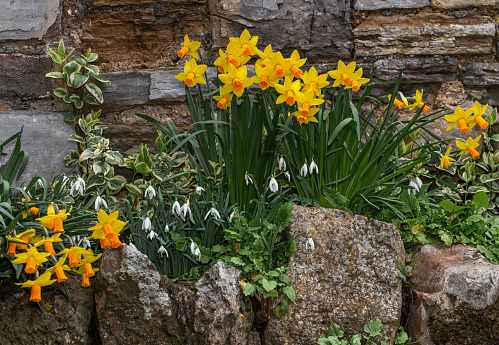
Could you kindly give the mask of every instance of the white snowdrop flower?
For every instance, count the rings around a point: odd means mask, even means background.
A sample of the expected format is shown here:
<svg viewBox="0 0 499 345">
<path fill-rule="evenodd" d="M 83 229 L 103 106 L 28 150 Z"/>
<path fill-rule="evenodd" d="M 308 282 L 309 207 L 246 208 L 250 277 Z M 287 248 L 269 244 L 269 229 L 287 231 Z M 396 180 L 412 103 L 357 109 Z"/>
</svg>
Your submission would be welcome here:
<svg viewBox="0 0 499 345">
<path fill-rule="evenodd" d="M 287 170 L 285 173 L 286 178 L 287 176 L 288 182 L 290 182 L 290 178 L 291 178 L 290 174 Z"/>
<path fill-rule="evenodd" d="M 97 196 L 97 197 L 94 204 L 94 210 L 98 212 L 101 207 L 105 209 L 109 208 L 105 200 L 99 196 Z"/>
<path fill-rule="evenodd" d="M 284 158 L 281 157 L 279 161 L 279 170 L 284 170 L 285 172 L 286 168 L 286 163 L 284 159 Z"/>
<path fill-rule="evenodd" d="M 198 186 L 197 188 L 196 186 L 196 193 L 199 195 L 201 195 L 201 192 L 206 190 L 202 187 Z"/>
<path fill-rule="evenodd" d="M 307 243 L 306 241 L 305 247 L 307 251 L 309 250 L 313 251 L 315 248 L 314 242 L 312 238 L 308 238 Z"/>
<path fill-rule="evenodd" d="M 166 257 L 170 256 L 168 255 L 168 251 L 162 246 L 160 246 L 159 250 L 158 248 L 158 253 L 160 253 L 162 258 L 163 254 L 166 254 Z"/>
<path fill-rule="evenodd" d="M 417 185 L 418 186 L 418 190 L 421 189 L 421 188 L 423 184 L 420 178 L 418 177 L 416 177 L 415 182 Z"/>
<path fill-rule="evenodd" d="M 155 233 L 152 229 L 147 236 L 150 240 L 151 240 L 159 235 L 156 233 Z"/>
<path fill-rule="evenodd" d="M 307 175 L 308 171 L 308 167 L 306 163 L 305 163 L 300 170 L 300 174 L 303 178 L 304 177 Z"/>
<path fill-rule="evenodd" d="M 82 248 L 86 249 L 91 247 L 90 241 L 88 240 L 83 236 L 78 235 L 76 236 L 72 236 L 71 239 L 72 241 L 75 246 L 84 247 Z"/>
<path fill-rule="evenodd" d="M 413 187 L 412 189 L 408 189 L 408 193 L 411 194 L 411 191 L 414 196 L 418 190 L 419 192 L 419 189 L 417 185 L 414 181 L 412 181 L 409 183 L 409 187 Z"/>
<path fill-rule="evenodd" d="M 142 230 L 146 231 L 150 231 L 152 227 L 152 225 L 151 221 L 149 217 L 146 217 L 143 221 L 142 226 Z"/>
<path fill-rule="evenodd" d="M 152 198 L 156 197 L 156 193 L 155 189 L 151 186 L 148 186 L 146 190 L 145 189 L 144 197 L 150 199 L 154 199 Z"/>
<path fill-rule="evenodd" d="M 31 198 L 31 195 L 29 191 L 26 191 L 26 187 L 23 187 L 23 189 L 26 193 L 29 198 Z"/>
<path fill-rule="evenodd" d="M 172 213 L 175 214 L 180 215 L 181 213 L 181 209 L 180 205 L 178 201 L 175 201 L 172 207 Z"/>
<path fill-rule="evenodd" d="M 204 219 L 205 220 L 211 215 L 213 217 L 217 220 L 220 220 L 221 218 L 219 213 L 215 208 L 211 208 L 205 216 Z"/>
<path fill-rule="evenodd" d="M 271 192 L 275 192 L 274 193 L 278 191 L 278 184 L 276 180 L 274 179 L 276 178 L 271 178 L 269 185 L 269 190 L 270 188 Z"/>
<path fill-rule="evenodd" d="M 37 190 L 39 188 L 44 188 L 44 184 L 42 179 L 41 178 L 37 180 L 35 185 L 36 185 Z"/>
<path fill-rule="evenodd" d="M 314 169 L 316 173 L 319 174 L 319 172 L 318 167 L 314 161 L 312 161 L 312 164 L 311 162 L 309 169 L 311 175 L 314 171 Z"/>
<path fill-rule="evenodd" d="M 201 258 L 201 254 L 200 250 L 198 246 L 195 242 L 191 242 L 190 250 L 191 250 L 192 255 L 197 256 L 199 261 Z"/>
<path fill-rule="evenodd" d="M 85 185 L 85 181 L 80 177 L 78 177 L 76 181 L 71 183 L 71 189 L 70 194 L 73 196 L 77 196 L 75 195 L 80 194 L 82 196 L 84 195 Z"/>
<path fill-rule="evenodd" d="M 192 215 L 192 213 L 189 205 L 190 203 L 188 199 L 187 202 L 182 205 L 181 210 L 183 213 L 185 219 L 187 213 L 188 211 L 191 217 Z"/>
<path fill-rule="evenodd" d="M 376 193 L 377 192 L 382 190 L 381 186 L 377 186 L 375 189 Z"/>
<path fill-rule="evenodd" d="M 164 230 L 165 232 L 169 232 L 169 226 L 170 225 L 166 224 Z"/>
<path fill-rule="evenodd" d="M 249 183 L 253 183 L 253 181 L 250 175 L 246 172 L 245 174 L 245 178 L 246 184 L 247 186 Z"/>
<path fill-rule="evenodd" d="M 232 221 L 236 216 L 236 214 L 234 210 L 230 215 L 229 218 L 229 222 L 233 222 Z"/>
</svg>

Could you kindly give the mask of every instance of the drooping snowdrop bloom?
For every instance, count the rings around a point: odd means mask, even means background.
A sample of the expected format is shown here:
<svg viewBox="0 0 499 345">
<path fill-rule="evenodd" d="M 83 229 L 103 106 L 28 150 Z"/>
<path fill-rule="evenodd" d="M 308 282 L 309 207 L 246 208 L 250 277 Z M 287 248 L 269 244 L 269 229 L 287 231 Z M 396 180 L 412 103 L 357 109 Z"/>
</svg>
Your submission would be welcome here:
<svg viewBox="0 0 499 345">
<path fill-rule="evenodd" d="M 215 208 L 211 208 L 205 216 L 204 219 L 205 220 L 211 215 L 213 217 L 217 220 L 220 220 L 221 218 L 219 213 Z"/>
<path fill-rule="evenodd" d="M 300 176 L 305 177 L 308 173 L 308 167 L 306 163 L 305 163 L 300 170 Z"/>
<path fill-rule="evenodd" d="M 151 221 L 149 217 L 146 217 L 143 221 L 142 226 L 142 230 L 146 231 L 150 231 L 152 226 L 152 225 Z"/>
<path fill-rule="evenodd" d="M 416 177 L 415 182 L 417 185 L 418 186 L 418 190 L 421 189 L 421 188 L 423 184 L 420 178 L 418 177 Z"/>
<path fill-rule="evenodd" d="M 191 242 L 190 250 L 191 250 L 192 255 L 197 256 L 199 261 L 201 258 L 201 254 L 200 250 L 198 246 L 195 242 Z"/>
<path fill-rule="evenodd" d="M 189 212 L 189 215 L 192 216 L 192 213 L 189 205 L 190 203 L 188 199 L 187 202 L 182 205 L 181 210 L 183 213 L 184 219 L 186 216 L 187 212 Z"/>
<path fill-rule="evenodd" d="M 250 175 L 246 172 L 245 174 L 245 178 L 246 184 L 247 186 L 249 183 L 253 183 L 253 181 Z"/>
<path fill-rule="evenodd" d="M 279 170 L 284 170 L 285 172 L 286 168 L 286 163 L 284 159 L 284 158 L 281 157 L 279 161 Z"/>
<path fill-rule="evenodd" d="M 319 172 L 318 167 L 314 161 L 312 161 L 312 164 L 311 162 L 309 169 L 311 175 L 314 171 L 314 169 L 316 173 L 319 174 Z"/>
<path fill-rule="evenodd" d="M 80 177 L 78 177 L 76 181 L 71 183 L 71 188 L 70 193 L 72 196 L 76 196 L 78 193 L 82 196 L 84 195 L 85 185 L 85 181 Z M 76 195 L 75 193 L 76 191 Z"/>
<path fill-rule="evenodd" d="M 169 226 L 170 225 L 166 224 L 164 230 L 165 232 L 169 232 Z"/>
<path fill-rule="evenodd" d="M 236 214 L 234 210 L 230 215 L 229 217 L 229 221 L 231 224 L 232 220 L 236 217 Z"/>
<path fill-rule="evenodd" d="M 172 213 L 175 214 L 180 215 L 181 213 L 181 209 L 180 205 L 178 201 L 175 201 L 172 207 Z"/>
<path fill-rule="evenodd" d="M 414 196 L 418 190 L 419 191 L 418 185 L 413 181 L 412 180 L 409 184 L 409 187 L 412 187 L 412 189 L 408 189 L 408 193 L 411 194 L 411 192 Z"/>
<path fill-rule="evenodd" d="M 42 179 L 41 178 L 37 180 L 36 182 L 36 186 L 37 190 L 39 188 L 44 188 L 44 184 Z"/>
<path fill-rule="evenodd" d="M 156 233 L 155 233 L 152 229 L 147 236 L 150 240 L 151 240 L 159 235 Z"/>
<path fill-rule="evenodd" d="M 291 178 L 290 174 L 287 170 L 285 173 L 285 175 L 288 180 L 288 182 L 290 182 L 290 178 Z"/>
<path fill-rule="evenodd" d="M 98 212 L 101 207 L 105 209 L 109 208 L 108 207 L 107 203 L 104 199 L 99 196 L 97 196 L 97 197 L 94 204 L 94 210 Z"/>
<path fill-rule="evenodd" d="M 202 187 L 198 186 L 197 188 L 196 186 L 196 193 L 199 195 L 201 195 L 201 192 L 206 190 Z"/>
<path fill-rule="evenodd" d="M 90 241 L 83 236 L 77 235 L 76 236 L 72 236 L 71 239 L 72 242 L 75 246 L 82 247 L 85 249 L 90 248 L 91 246 Z"/>
<path fill-rule="evenodd" d="M 307 250 L 313 251 L 315 248 L 314 242 L 312 238 L 308 238 L 308 239 L 305 245 L 306 250 L 309 251 Z"/>
<path fill-rule="evenodd" d="M 162 246 L 160 246 L 159 250 L 158 248 L 158 253 L 160 253 L 162 258 L 163 254 L 166 254 L 166 257 L 170 256 L 168 255 L 168 251 Z"/>
<path fill-rule="evenodd" d="M 269 187 L 270 191 L 274 193 L 278 191 L 278 184 L 276 180 L 274 179 L 276 178 L 271 178 L 269 185 Z"/>
<path fill-rule="evenodd" d="M 148 198 L 149 199 L 154 199 L 152 198 L 156 197 L 156 192 L 155 190 L 152 186 L 148 186 L 146 190 L 145 189 L 144 197 Z"/>
</svg>

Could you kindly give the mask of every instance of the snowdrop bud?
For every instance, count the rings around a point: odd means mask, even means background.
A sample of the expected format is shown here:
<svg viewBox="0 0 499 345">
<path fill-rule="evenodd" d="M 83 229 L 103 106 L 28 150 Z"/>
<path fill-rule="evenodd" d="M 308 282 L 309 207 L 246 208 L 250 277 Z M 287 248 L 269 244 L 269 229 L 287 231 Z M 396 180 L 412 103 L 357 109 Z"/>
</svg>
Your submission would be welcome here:
<svg viewBox="0 0 499 345">
<path fill-rule="evenodd" d="M 231 221 L 235 218 L 236 214 L 234 210 L 230 215 L 229 218 L 229 222 L 233 222 Z"/>
<path fill-rule="evenodd" d="M 37 190 L 39 188 L 44 188 L 44 185 L 42 179 L 38 179 L 36 182 L 36 186 Z"/>
<path fill-rule="evenodd" d="M 94 206 L 95 211 L 99 211 L 99 210 L 101 207 L 107 209 L 108 207 L 108 206 L 105 200 L 99 196 L 98 195 L 95 201 Z"/>
<path fill-rule="evenodd" d="M 250 175 L 246 172 L 245 174 L 245 178 L 246 184 L 247 186 L 249 183 L 253 183 L 253 181 Z"/>
<path fill-rule="evenodd" d="M 167 250 L 162 246 L 160 246 L 159 250 L 158 248 L 158 253 L 160 253 L 162 258 L 163 254 L 166 254 L 166 258 L 167 257 L 169 256 Z"/>
<path fill-rule="evenodd" d="M 314 242 L 312 238 L 308 238 L 308 239 L 305 245 L 306 250 L 308 250 L 313 251 L 315 247 Z"/>
<path fill-rule="evenodd" d="M 279 170 L 284 170 L 285 172 L 286 168 L 286 163 L 284 159 L 284 158 L 281 157 L 279 161 Z"/>
<path fill-rule="evenodd" d="M 410 189 L 409 188 L 408 193 L 411 194 L 411 191 L 414 196 L 418 190 L 419 192 L 419 189 L 417 185 L 414 181 L 412 181 L 409 183 L 409 187 L 412 187 L 412 189 Z"/>
<path fill-rule="evenodd" d="M 286 178 L 287 176 L 288 182 L 290 182 L 290 178 L 291 178 L 290 174 L 287 170 L 285 173 Z"/>
<path fill-rule="evenodd" d="M 307 164 L 304 164 L 300 170 L 300 174 L 303 178 L 304 177 L 306 176 L 308 172 L 308 168 Z"/>
<path fill-rule="evenodd" d="M 180 215 L 181 213 L 181 209 L 180 205 L 178 201 L 175 201 L 172 207 L 172 213 L 175 214 Z"/>
<path fill-rule="evenodd" d="M 156 193 L 155 189 L 151 186 L 148 186 L 146 190 L 145 191 L 144 197 L 148 198 L 149 199 L 154 199 L 152 198 L 156 197 Z"/>
<path fill-rule="evenodd" d="M 164 230 L 165 232 L 169 232 L 169 226 L 170 225 L 166 224 Z"/>
<path fill-rule="evenodd" d="M 269 189 L 274 193 L 278 191 L 278 184 L 276 180 L 274 179 L 276 178 L 271 178 L 269 185 Z"/>
<path fill-rule="evenodd" d="M 314 161 L 313 160 L 311 164 L 310 165 L 310 169 L 309 167 L 310 173 L 311 175 L 314 171 L 315 168 L 315 172 L 318 174 L 319 172 L 318 167 Z"/>
<path fill-rule="evenodd" d="M 151 240 L 156 237 L 157 237 L 157 233 L 155 233 L 152 229 L 149 234 L 146 236 Z"/>
<path fill-rule="evenodd" d="M 142 230 L 146 231 L 150 231 L 152 226 L 151 221 L 149 218 L 150 217 L 146 217 L 143 222 L 142 225 Z"/>
<path fill-rule="evenodd" d="M 201 192 L 206 190 L 202 187 L 198 186 L 197 188 L 196 186 L 196 193 L 199 195 L 201 195 Z"/>
<path fill-rule="evenodd" d="M 421 189 L 421 188 L 423 184 L 419 177 L 416 177 L 415 182 L 417 184 L 418 188 L 418 190 Z"/>
</svg>

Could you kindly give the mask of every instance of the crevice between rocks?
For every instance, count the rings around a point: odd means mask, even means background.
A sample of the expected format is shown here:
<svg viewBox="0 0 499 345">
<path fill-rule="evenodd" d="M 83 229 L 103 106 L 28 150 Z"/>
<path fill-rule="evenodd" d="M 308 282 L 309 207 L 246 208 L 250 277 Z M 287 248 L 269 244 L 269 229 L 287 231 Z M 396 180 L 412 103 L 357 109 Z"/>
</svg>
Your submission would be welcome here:
<svg viewBox="0 0 499 345">
<path fill-rule="evenodd" d="M 92 305 L 91 318 L 89 324 L 88 330 L 88 334 L 90 339 L 90 345 L 102 345 L 102 343 L 99 332 L 98 327 L 98 321 L 96 308 L 95 295 L 95 284 L 94 286 Z"/>
</svg>

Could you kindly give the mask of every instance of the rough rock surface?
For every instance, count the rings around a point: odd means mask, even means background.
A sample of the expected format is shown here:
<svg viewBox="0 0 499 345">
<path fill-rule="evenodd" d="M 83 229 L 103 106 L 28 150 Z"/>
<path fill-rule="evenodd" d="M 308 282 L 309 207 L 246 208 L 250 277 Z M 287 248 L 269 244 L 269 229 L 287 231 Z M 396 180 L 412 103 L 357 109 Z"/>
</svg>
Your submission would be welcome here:
<svg viewBox="0 0 499 345">
<path fill-rule="evenodd" d="M 0 143 L 16 133 L 24 126 L 21 138 L 21 149 L 27 151 L 29 155 L 29 159 L 27 167 L 20 181 L 29 181 L 36 176 L 41 176 L 51 182 L 56 175 L 63 172 L 69 175 L 76 172 L 74 168 L 66 168 L 64 164 L 64 157 L 72 150 L 77 150 L 77 146 L 75 142 L 68 141 L 68 136 L 75 133 L 73 127 L 63 121 L 64 117 L 63 113 L 35 111 L 10 110 L 6 111 L 0 111 Z M 11 153 L 16 142 L 11 142 L 8 146 L 6 152 Z M 0 157 L 0 165 L 7 163 L 8 156 Z"/>
<path fill-rule="evenodd" d="M 210 345 L 221 344 L 233 345 L 238 344 L 259 345 L 259 340 L 255 343 L 255 334 L 251 331 L 253 316 L 250 304 L 243 297 L 239 286 L 240 272 L 229 266 L 219 263 L 210 269 L 199 281 L 189 288 L 180 284 L 173 284 L 166 276 L 160 275 L 150 260 L 132 245 L 124 245 L 118 249 L 107 251 L 102 260 L 101 272 L 98 276 L 96 287 L 96 306 L 100 338 L 103 344 L 137 344 L 141 343 L 162 344 L 183 344 L 187 345 L 206 344 Z"/>
<path fill-rule="evenodd" d="M 420 55 L 491 54 L 495 49 L 493 43 L 495 32 L 495 26 L 493 18 L 482 16 L 469 17 L 457 19 L 453 17 L 435 13 L 420 13 L 411 17 L 399 15 L 388 16 L 374 15 L 370 17 L 354 29 L 356 56 L 372 56 L 398 54 L 409 55 Z"/>
<path fill-rule="evenodd" d="M 426 245 L 414 256 L 413 263 L 418 264 L 411 279 L 415 296 L 409 317 L 407 329 L 415 344 L 422 345 L 444 344 L 449 345 L 477 344 L 499 344 L 499 265 L 491 263 L 474 248 L 460 245 L 448 247 L 440 245 Z"/>
<path fill-rule="evenodd" d="M 431 6 L 433 7 L 447 9 L 464 8 L 468 7 L 489 6 L 494 6 L 499 4 L 499 1 L 495 0 L 432 0 Z"/>
<path fill-rule="evenodd" d="M 41 305 L 43 312 L 38 308 L 37 304 L 29 301 L 30 295 L 30 289 L 17 287 L 12 280 L 3 280 L 0 289 L 0 336 L 0 345 L 21 345 L 44 344 L 50 345 L 63 344 L 72 344 L 87 345 L 92 343 L 92 339 L 88 333 L 91 326 L 93 295 L 93 288 L 81 288 L 81 277 L 68 275 L 70 279 L 65 283 L 71 302 L 61 292 L 57 287 L 53 286 L 42 287 L 42 300 Z M 76 311 L 71 304 L 75 305 Z"/>
<path fill-rule="evenodd" d="M 401 8 L 405 9 L 410 8 L 418 8 L 425 7 L 430 5 L 430 0 L 354 0 L 354 10 L 375 10 L 393 8 Z"/>
<path fill-rule="evenodd" d="M 395 226 L 368 218 L 333 209 L 309 208 L 293 206 L 293 214 L 288 235 L 291 239 L 305 231 L 308 235 L 300 236 L 295 240 L 296 248 L 290 258 L 289 266 L 297 269 L 287 271 L 298 300 L 290 306 L 290 312 L 281 319 L 271 319 L 268 328 L 267 344 L 275 345 L 280 344 L 314 344 L 318 338 L 325 335 L 331 322 L 338 323 L 348 336 L 362 332 L 364 324 L 376 318 L 381 319 L 384 325 L 380 340 L 392 342 L 398 327 L 402 301 L 401 294 L 401 282 L 398 276 L 397 264 L 405 259 L 402 242 Z M 315 244 L 315 251 L 306 251 L 305 246 L 308 237 L 312 238 Z"/>
<path fill-rule="evenodd" d="M 306 52 L 309 59 L 315 59 L 350 56 L 353 50 L 353 38 L 350 21 L 350 0 L 334 0 L 311 1 L 303 0 L 291 0 L 287 1 L 279 0 L 260 1 L 254 0 L 209 0 L 209 8 L 212 15 L 214 44 L 216 48 L 224 47 L 228 42 L 230 37 L 238 36 L 245 28 L 249 30 L 251 34 L 259 36 L 259 41 L 264 46 L 271 44 L 274 50 L 280 50 L 286 55 L 296 49 L 302 53 Z"/>
<path fill-rule="evenodd" d="M 466 69 L 462 77 L 462 82 L 466 89 L 471 95 L 482 103 L 487 103 L 493 106 L 499 106 L 499 63 L 471 63 L 466 66 Z"/>
</svg>

